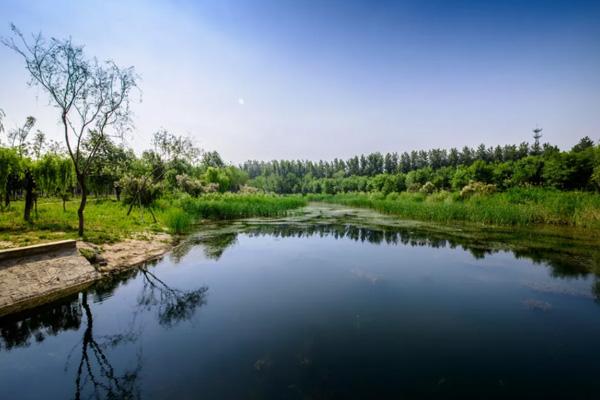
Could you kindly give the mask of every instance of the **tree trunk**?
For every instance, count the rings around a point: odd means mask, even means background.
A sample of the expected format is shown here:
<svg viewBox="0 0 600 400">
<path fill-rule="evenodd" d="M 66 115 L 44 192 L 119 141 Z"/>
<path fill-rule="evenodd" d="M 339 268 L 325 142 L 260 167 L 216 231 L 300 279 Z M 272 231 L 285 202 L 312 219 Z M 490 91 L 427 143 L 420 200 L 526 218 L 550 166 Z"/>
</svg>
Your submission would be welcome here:
<svg viewBox="0 0 600 400">
<path fill-rule="evenodd" d="M 63 208 L 63 212 L 66 212 L 66 198 L 63 194 L 62 202 Z"/>
<path fill-rule="evenodd" d="M 26 222 L 31 222 L 31 211 L 33 204 L 34 200 L 33 195 L 34 185 L 34 181 L 30 171 L 27 171 L 25 177 L 25 191 L 26 189 L 25 197 L 24 218 Z"/>
<path fill-rule="evenodd" d="M 132 201 L 128 210 L 127 215 L 128 216 L 129 216 L 134 206 L 134 202 Z"/>
<path fill-rule="evenodd" d="M 84 212 L 87 200 L 87 193 L 85 181 L 85 176 L 81 175 L 77 177 L 81 190 L 81 201 L 77 212 L 79 221 L 78 234 L 81 238 L 84 233 Z"/>
</svg>

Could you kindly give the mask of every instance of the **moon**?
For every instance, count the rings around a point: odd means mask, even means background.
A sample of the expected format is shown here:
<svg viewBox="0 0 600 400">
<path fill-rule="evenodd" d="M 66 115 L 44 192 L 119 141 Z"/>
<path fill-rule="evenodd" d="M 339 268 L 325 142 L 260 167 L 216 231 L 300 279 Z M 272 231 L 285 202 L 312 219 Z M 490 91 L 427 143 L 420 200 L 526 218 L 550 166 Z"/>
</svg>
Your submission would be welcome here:
<svg viewBox="0 0 600 400">
<path fill-rule="evenodd" d="M 245 99 L 240 97 L 239 99 L 238 97 L 238 101 L 237 99 L 239 105 L 242 106 L 245 104 Z"/>
</svg>

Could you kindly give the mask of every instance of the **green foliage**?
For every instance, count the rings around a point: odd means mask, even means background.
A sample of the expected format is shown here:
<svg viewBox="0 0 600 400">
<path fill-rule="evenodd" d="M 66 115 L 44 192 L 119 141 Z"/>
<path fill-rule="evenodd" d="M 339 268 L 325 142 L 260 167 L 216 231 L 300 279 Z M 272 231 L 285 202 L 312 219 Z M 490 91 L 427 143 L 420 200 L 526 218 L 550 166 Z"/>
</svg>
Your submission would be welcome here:
<svg viewBox="0 0 600 400">
<path fill-rule="evenodd" d="M 422 193 L 427 194 L 431 194 L 435 192 L 436 191 L 436 187 L 435 186 L 432 182 L 428 181 L 421 187 L 419 191 Z"/>
<path fill-rule="evenodd" d="M 174 208 L 167 211 L 164 216 L 164 221 L 166 225 L 172 233 L 178 234 L 182 234 L 188 232 L 192 224 L 193 220 L 191 215 L 183 210 L 178 208 Z"/>
<path fill-rule="evenodd" d="M 49 196 L 56 195 L 61 195 L 69 192 L 75 185 L 75 173 L 72 162 L 69 158 L 55 154 L 47 153 L 33 164 L 33 171 L 39 193 Z"/>
<path fill-rule="evenodd" d="M 539 156 L 530 156 L 516 162 L 514 165 L 513 180 L 513 184 L 518 185 L 539 185 L 542 181 L 542 175 L 544 164 L 543 159 Z"/>
<path fill-rule="evenodd" d="M 0 147 L 0 193 L 5 196 L 8 181 L 10 176 L 16 174 L 20 174 L 22 169 L 21 166 L 21 161 L 18 155 L 16 150 L 8 148 Z"/>
<path fill-rule="evenodd" d="M 600 191 L 600 164 L 597 164 L 595 168 L 591 178 L 592 185 L 594 186 L 597 191 Z"/>
<path fill-rule="evenodd" d="M 199 198 L 186 197 L 180 198 L 178 206 L 188 214 L 197 218 L 218 219 L 234 219 L 258 216 L 265 217 L 271 217 L 283 215 L 289 210 L 306 205 L 306 200 L 298 196 L 281 196 L 261 194 L 213 194 L 203 196 Z"/>
<path fill-rule="evenodd" d="M 130 175 L 125 175 L 119 182 L 123 195 L 123 200 L 125 204 L 131 204 L 140 205 L 146 207 L 150 206 L 163 194 L 163 185 L 153 182 L 147 177 L 137 177 Z"/>
<path fill-rule="evenodd" d="M 491 183 L 492 181 L 494 167 L 482 160 L 476 160 L 468 169 L 468 174 L 470 179 L 475 181 L 487 183 Z"/>
<path fill-rule="evenodd" d="M 483 196 L 492 194 L 496 192 L 497 187 L 493 184 L 487 184 L 482 182 L 472 181 L 461 190 L 459 195 L 461 199 L 466 199 L 470 198 L 475 195 Z"/>
<path fill-rule="evenodd" d="M 597 187 L 594 169 L 600 163 L 599 148 L 588 138 L 583 138 L 571 151 L 561 152 L 558 148 L 547 143 L 530 146 L 526 143 L 490 148 L 480 144 L 476 150 L 466 147 L 461 152 L 456 149 L 445 150 L 415 151 L 401 154 L 389 153 L 383 156 L 379 153 L 353 157 L 345 161 L 336 159 L 332 162 L 292 161 L 283 160 L 268 162 L 248 161 L 240 167 L 251 177 L 249 184 L 266 192 L 283 193 L 320 193 L 333 194 L 353 192 L 381 192 L 385 194 L 404 191 L 419 192 L 428 181 L 438 190 L 453 190 L 458 192 L 472 181 L 496 185 L 497 189 L 504 190 L 519 186 L 534 186 L 551 187 L 567 190 L 589 190 Z M 431 191 L 430 184 L 425 190 Z"/>
<path fill-rule="evenodd" d="M 62 204 L 54 199 L 38 199 L 38 213 L 33 215 L 33 223 L 26 223 L 22 218 L 24 201 L 13 201 L 11 208 L 0 213 L 0 241 L 8 242 L 14 245 L 25 245 L 47 241 L 67 239 L 76 239 L 78 236 L 77 201 L 68 202 L 66 211 L 63 211 Z M 127 218 L 127 207 L 118 201 L 91 199 L 88 203 L 86 218 L 87 228 L 84 239 L 91 242 L 98 243 L 112 242 L 127 238 L 142 232 L 158 232 L 164 229 L 160 224 L 154 224 L 147 214 L 143 215 L 137 209 Z M 160 209 L 158 215 L 159 220 L 163 217 Z"/>
<path fill-rule="evenodd" d="M 544 180 L 547 185 L 560 189 L 585 189 L 591 184 L 590 180 L 593 175 L 595 156 L 593 147 L 587 147 L 577 151 L 554 154 L 545 161 L 543 175 Z"/>
<path fill-rule="evenodd" d="M 312 195 L 308 196 L 309 200 L 318 200 L 350 206 L 370 208 L 385 213 L 418 220 L 444 222 L 467 222 L 500 225 L 518 225 L 541 224 L 567 225 L 590 228 L 600 228 L 600 196 L 586 192 L 564 192 L 539 188 L 513 188 L 503 192 L 473 196 L 463 199 L 457 198 L 448 193 L 436 193 L 428 196 L 422 193 L 404 193 L 382 197 L 371 194 L 362 194 Z"/>
<path fill-rule="evenodd" d="M 176 175 L 177 188 L 181 191 L 190 195 L 196 197 L 205 192 L 205 190 L 200 180 L 191 177 L 186 174 Z"/>
<path fill-rule="evenodd" d="M 162 232 L 167 231 L 177 234 L 188 233 L 200 218 L 229 219 L 259 216 L 280 216 L 293 209 L 306 205 L 306 200 L 299 196 L 282 196 L 258 194 L 220 194 L 216 193 L 195 198 L 186 195 L 176 198 L 163 198 L 155 202 L 152 206 L 158 222 L 154 223 L 147 210 L 137 208 L 127 217 L 128 208 L 124 203 L 105 199 L 90 199 L 86 215 L 87 228 L 84 240 L 96 243 L 106 243 L 143 235 L 147 232 Z M 64 212 L 61 203 L 51 199 L 39 200 L 38 215 L 33 217 L 33 223 L 26 223 L 22 218 L 24 201 L 16 201 L 11 208 L 0 213 L 0 241 L 16 246 L 77 237 L 78 230 L 76 208 L 71 203 Z"/>
</svg>

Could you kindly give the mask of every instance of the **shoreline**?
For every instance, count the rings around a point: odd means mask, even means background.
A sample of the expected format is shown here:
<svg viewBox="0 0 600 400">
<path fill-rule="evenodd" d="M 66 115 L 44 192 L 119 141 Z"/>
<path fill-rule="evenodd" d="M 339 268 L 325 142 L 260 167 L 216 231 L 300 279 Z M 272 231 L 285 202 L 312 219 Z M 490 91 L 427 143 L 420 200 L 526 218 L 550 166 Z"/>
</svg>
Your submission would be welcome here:
<svg viewBox="0 0 600 400">
<path fill-rule="evenodd" d="M 73 248 L 47 252 L 43 254 L 32 254 L 0 262 L 0 318 L 15 313 L 39 306 L 90 287 L 95 282 L 162 257 L 174 247 L 176 237 L 166 234 L 152 234 L 148 240 L 128 239 L 112 244 L 96 245 L 78 240 Z M 83 255 L 87 250 L 99 256 L 97 262 L 93 263 Z"/>
<path fill-rule="evenodd" d="M 450 245 L 459 246 L 474 252 L 512 251 L 516 254 L 526 252 L 530 246 L 537 252 L 556 252 L 559 248 L 569 260 L 579 266 L 581 271 L 595 271 L 598 267 L 595 261 L 599 240 L 589 233 L 589 228 L 549 225 L 516 226 L 480 224 L 464 221 L 441 222 L 410 219 L 369 208 L 325 202 L 310 202 L 307 206 L 290 212 L 285 216 L 269 218 L 260 217 L 221 221 L 205 220 L 199 223 L 204 227 L 191 235 L 198 238 L 207 237 L 218 233 L 243 232 L 254 225 L 265 225 L 319 226 L 332 224 L 353 225 L 369 229 L 396 230 L 402 231 L 405 236 L 418 240 L 429 235 L 437 240 L 447 240 Z M 0 261 L 0 317 L 49 302 L 86 288 L 96 282 L 160 258 L 178 246 L 180 237 L 163 233 L 150 233 L 146 232 L 118 242 L 101 245 L 78 241 L 75 254 L 47 254 L 36 259 L 23 262 L 8 268 L 15 270 L 12 279 L 6 280 L 6 261 Z M 549 255 L 545 262 L 559 262 Z M 39 272 L 45 268 L 50 271 L 46 274 Z M 9 291 L 16 291 L 11 298 Z M 429 232 L 422 235 L 418 232 Z"/>
</svg>

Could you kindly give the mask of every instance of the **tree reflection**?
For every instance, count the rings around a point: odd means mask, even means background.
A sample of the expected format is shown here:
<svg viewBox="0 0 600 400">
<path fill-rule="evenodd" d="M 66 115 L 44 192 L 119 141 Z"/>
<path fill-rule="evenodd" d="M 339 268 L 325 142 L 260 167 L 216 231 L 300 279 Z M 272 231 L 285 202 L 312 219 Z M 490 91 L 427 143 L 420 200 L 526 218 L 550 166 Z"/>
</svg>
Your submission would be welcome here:
<svg viewBox="0 0 600 400">
<path fill-rule="evenodd" d="M 181 259 L 185 257 L 194 247 L 200 245 L 206 258 L 214 260 L 219 260 L 225 250 L 233 245 L 237 242 L 237 233 L 228 232 L 226 233 L 213 234 L 206 236 L 193 236 L 187 239 L 171 251 L 170 257 L 175 263 L 179 263 Z"/>
<path fill-rule="evenodd" d="M 37 308 L 34 312 L 30 311 L 6 316 L 1 319 L 0 330 L 0 350 L 5 349 L 9 350 L 14 347 L 27 346 L 30 344 L 30 340 L 33 339 L 37 342 L 42 342 L 48 336 L 54 336 L 63 331 L 72 330 L 78 330 L 81 324 L 82 312 L 77 300 L 78 295 L 74 294 L 64 298 L 54 303 Z"/>
<path fill-rule="evenodd" d="M 477 231 L 459 230 L 452 232 L 445 230 L 437 231 L 419 227 L 364 227 L 348 224 L 316 224 L 306 225 L 284 224 L 265 224 L 256 226 L 248 226 L 243 232 L 251 236 L 272 236 L 284 238 L 289 237 L 329 236 L 337 239 L 346 238 L 356 241 L 378 244 L 382 243 L 407 245 L 415 247 L 452 248 L 459 247 L 470 252 L 475 259 L 482 259 L 489 255 L 503 251 L 511 251 L 516 258 L 527 258 L 536 263 L 546 263 L 552 270 L 552 275 L 559 277 L 572 277 L 583 276 L 600 271 L 600 249 L 589 246 L 565 246 L 565 237 L 541 236 L 533 237 L 528 233 L 520 234 L 514 231 Z"/>
<path fill-rule="evenodd" d="M 225 232 L 217 229 L 212 233 L 204 233 L 202 237 L 191 238 L 183 247 L 179 257 L 183 257 L 194 246 L 202 245 L 205 255 L 209 258 L 218 260 L 227 249 L 236 243 L 238 234 L 246 234 L 251 237 L 264 236 L 272 236 L 278 238 L 294 237 L 299 238 L 315 236 L 339 239 L 347 238 L 356 241 L 378 244 L 400 244 L 414 247 L 451 248 L 461 248 L 477 259 L 482 259 L 489 255 L 509 250 L 516 258 L 526 258 L 537 264 L 543 264 L 549 267 L 553 276 L 561 278 L 584 277 L 592 274 L 600 279 L 600 248 L 584 241 L 578 242 L 567 236 L 553 234 L 539 235 L 526 230 L 467 228 L 454 229 L 444 226 L 436 229 L 429 226 L 394 227 L 388 226 L 363 226 L 352 223 L 278 223 L 262 223 L 237 226 L 234 234 L 228 226 Z M 600 300 L 600 289 L 594 289 L 594 296 Z"/>
<path fill-rule="evenodd" d="M 110 337 L 101 344 L 96 339 L 94 335 L 94 319 L 87 298 L 88 294 L 84 293 L 81 305 L 85 312 L 87 323 L 83 334 L 81 350 L 81 355 L 76 374 L 75 385 L 75 399 L 79 400 L 90 383 L 94 398 L 121 399 L 131 399 L 139 397 L 139 389 L 136 384 L 141 366 L 141 361 L 138 356 L 137 367 L 118 376 L 104 350 L 107 346 L 114 347 L 124 342 L 137 340 L 137 335 L 121 334 L 114 337 Z"/>
<path fill-rule="evenodd" d="M 195 290 L 184 291 L 172 288 L 145 267 L 141 267 L 140 270 L 144 279 L 143 287 L 142 291 L 138 297 L 138 304 L 146 309 L 154 307 L 158 308 L 158 324 L 169 327 L 181 321 L 189 319 L 194 315 L 196 309 L 204 304 L 208 287 L 205 286 Z"/>
<path fill-rule="evenodd" d="M 81 339 L 66 358 L 66 371 L 71 364 L 75 370 L 75 399 L 89 398 L 102 399 L 128 399 L 139 398 L 141 394 L 140 386 L 138 382 L 142 365 L 141 348 L 126 350 L 125 346 L 137 343 L 142 327 L 136 325 L 138 311 L 157 310 L 157 321 L 162 326 L 171 327 L 192 317 L 197 309 L 206 302 L 207 286 L 194 290 L 183 290 L 171 287 L 150 270 L 147 265 L 136 269 L 127 271 L 118 276 L 100 281 L 91 289 L 80 294 L 71 295 L 56 302 L 24 312 L 7 316 L 0 319 L 0 349 L 10 350 L 16 347 L 28 347 L 34 338 L 37 342 L 43 341 L 45 337 L 69 330 L 79 330 L 83 327 Z M 96 331 L 96 319 L 91 302 L 106 300 L 119 286 L 137 277 L 143 279 L 143 286 L 136 303 L 138 310 L 132 314 L 132 318 L 126 329 L 115 334 L 97 336 Z M 114 350 L 118 348 L 137 355 L 133 367 L 125 369 L 115 364 L 111 358 Z"/>
</svg>

